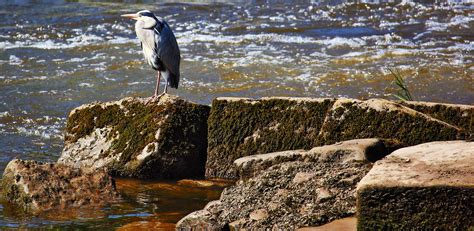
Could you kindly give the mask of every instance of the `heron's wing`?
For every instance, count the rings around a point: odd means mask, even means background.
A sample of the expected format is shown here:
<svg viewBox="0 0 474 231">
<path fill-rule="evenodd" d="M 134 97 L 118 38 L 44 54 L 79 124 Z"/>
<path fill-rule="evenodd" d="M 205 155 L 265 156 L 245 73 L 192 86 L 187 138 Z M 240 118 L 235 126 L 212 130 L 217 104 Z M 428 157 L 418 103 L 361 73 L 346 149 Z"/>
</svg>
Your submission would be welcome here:
<svg viewBox="0 0 474 231">
<path fill-rule="evenodd" d="M 156 32 L 157 40 L 156 47 L 158 56 L 166 68 L 174 75 L 179 78 L 180 52 L 176 39 L 173 33 L 167 23 L 165 22 L 161 33 Z"/>
</svg>

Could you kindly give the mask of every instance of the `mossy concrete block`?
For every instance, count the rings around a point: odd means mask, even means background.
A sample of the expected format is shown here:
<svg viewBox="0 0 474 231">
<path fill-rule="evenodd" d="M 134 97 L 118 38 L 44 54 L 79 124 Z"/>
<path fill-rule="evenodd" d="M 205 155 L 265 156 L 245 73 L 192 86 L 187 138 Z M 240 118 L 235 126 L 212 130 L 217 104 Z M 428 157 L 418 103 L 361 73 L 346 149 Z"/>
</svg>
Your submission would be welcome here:
<svg viewBox="0 0 474 231">
<path fill-rule="evenodd" d="M 462 141 L 446 141 L 444 142 L 433 142 L 405 148 L 396 151 L 376 163 L 367 175 L 362 179 L 357 188 L 358 230 L 469 230 L 474 228 L 474 178 L 474 143 Z"/>
<path fill-rule="evenodd" d="M 25 161 L 16 159 L 9 162 L 3 174 L 1 185 L 1 199 L 14 205 L 15 207 L 27 212 L 36 213 L 51 209 L 58 209 L 74 207 L 93 206 L 99 206 L 115 200 L 119 198 L 113 179 L 104 170 L 91 171 L 88 169 L 75 168 L 61 164 L 48 163 L 44 163 L 33 161 Z"/>
<path fill-rule="evenodd" d="M 307 151 L 303 150 L 293 150 L 247 156 L 238 159 L 234 161 L 235 168 L 237 169 L 240 180 L 245 180 L 258 175 L 262 171 L 274 165 L 286 162 L 295 161 L 311 162 L 318 161 L 328 162 L 333 161 L 350 161 L 355 160 L 363 162 L 374 162 L 389 154 L 389 149 L 387 149 L 383 141 L 379 139 L 357 139 L 355 140 L 344 141 L 331 145 L 327 145 L 313 148 Z"/>
<path fill-rule="evenodd" d="M 142 178 L 159 178 L 163 179 L 176 178 L 194 178 L 203 176 L 207 149 L 207 120 L 209 115 L 210 107 L 189 102 L 175 96 L 165 95 L 156 100 L 148 103 L 146 99 L 136 98 L 126 98 L 118 101 L 103 103 L 96 103 L 80 106 L 72 111 L 67 120 L 64 151 L 57 162 L 78 167 L 106 168 L 112 175 Z"/>
<path fill-rule="evenodd" d="M 341 98 L 336 101 L 328 113 L 321 130 L 318 140 L 321 144 L 331 144 L 343 140 L 367 138 L 382 138 L 394 140 L 404 146 L 409 146 L 432 141 L 461 139 L 466 136 L 461 129 L 455 126 L 394 102 L 382 99 L 372 99 L 363 101 L 352 99 L 347 99 Z"/>
<path fill-rule="evenodd" d="M 474 136 L 474 105 L 449 104 L 437 103 L 430 102 L 408 101 L 401 101 L 400 104 L 411 108 L 417 111 L 428 115 L 439 120 L 443 121 L 456 126 L 462 129 L 472 136 Z"/>
<path fill-rule="evenodd" d="M 209 139 L 208 156 L 206 166 L 206 177 L 235 178 L 236 172 L 232 165 L 233 161 L 241 157 L 256 154 L 287 150 L 302 149 L 309 149 L 315 146 L 319 132 L 327 112 L 334 102 L 333 99 L 287 98 L 271 97 L 258 100 L 243 98 L 218 98 L 213 101 L 209 121 Z"/>
</svg>

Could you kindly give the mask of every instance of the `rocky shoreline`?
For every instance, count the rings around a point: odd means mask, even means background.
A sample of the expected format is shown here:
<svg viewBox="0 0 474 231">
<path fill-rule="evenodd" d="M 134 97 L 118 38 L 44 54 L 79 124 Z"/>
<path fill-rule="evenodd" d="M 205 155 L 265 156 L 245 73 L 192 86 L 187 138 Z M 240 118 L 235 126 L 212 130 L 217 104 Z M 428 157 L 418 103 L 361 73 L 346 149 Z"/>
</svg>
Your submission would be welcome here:
<svg viewBox="0 0 474 231">
<path fill-rule="evenodd" d="M 113 102 L 88 104 L 76 108 L 69 114 L 65 134 L 65 147 L 57 163 L 42 163 L 14 160 L 7 166 L 2 181 L 1 198 L 27 211 L 39 211 L 111 203 L 119 197 L 111 177 L 130 177 L 144 179 L 204 179 L 219 178 L 237 182 L 222 192 L 220 199 L 183 218 L 176 226 L 176 230 L 267 229 L 292 229 L 323 225 L 342 218 L 357 216 L 359 230 L 436 228 L 466 230 L 474 227 L 474 192 L 474 168 L 468 164 L 474 162 L 474 143 L 466 140 L 472 139 L 474 106 L 418 102 L 397 102 L 380 99 L 359 100 L 342 98 L 336 99 L 293 98 L 275 97 L 258 99 L 238 98 L 216 98 L 210 106 L 192 103 L 171 95 L 165 95 L 155 102 L 148 102 L 139 98 L 127 98 Z M 206 182 L 181 180 L 183 184 L 194 184 L 198 187 L 213 187 Z"/>
</svg>

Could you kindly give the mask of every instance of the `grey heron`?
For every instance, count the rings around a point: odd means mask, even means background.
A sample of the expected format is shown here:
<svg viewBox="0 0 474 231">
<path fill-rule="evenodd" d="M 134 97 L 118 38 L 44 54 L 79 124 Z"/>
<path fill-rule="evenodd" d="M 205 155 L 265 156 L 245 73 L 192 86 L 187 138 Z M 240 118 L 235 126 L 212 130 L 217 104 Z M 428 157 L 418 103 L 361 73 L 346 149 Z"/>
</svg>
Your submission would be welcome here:
<svg viewBox="0 0 474 231">
<path fill-rule="evenodd" d="M 143 10 L 133 14 L 125 14 L 120 16 L 136 20 L 135 29 L 136 34 L 140 41 L 145 60 L 153 69 L 157 71 L 157 81 L 154 94 L 151 99 L 155 98 L 167 93 L 167 87 L 178 88 L 180 73 L 180 51 L 175 36 L 170 27 L 164 19 L 156 16 L 149 10 Z M 163 93 L 158 96 L 158 91 L 162 74 L 165 79 L 166 83 Z"/>
</svg>

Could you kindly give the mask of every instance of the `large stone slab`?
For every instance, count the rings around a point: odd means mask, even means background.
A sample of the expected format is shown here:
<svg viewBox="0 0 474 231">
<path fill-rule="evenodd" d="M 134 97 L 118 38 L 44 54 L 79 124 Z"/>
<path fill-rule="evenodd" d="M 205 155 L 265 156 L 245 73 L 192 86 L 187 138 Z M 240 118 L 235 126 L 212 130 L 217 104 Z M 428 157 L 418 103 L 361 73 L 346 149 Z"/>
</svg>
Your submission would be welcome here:
<svg viewBox="0 0 474 231">
<path fill-rule="evenodd" d="M 404 146 L 409 146 L 432 141 L 445 140 L 454 140 L 463 138 L 466 136 L 460 128 L 429 116 L 394 102 L 382 99 L 372 99 L 363 101 L 352 99 L 338 99 L 329 112 L 322 127 L 320 135 L 318 139 L 320 143 L 325 144 L 335 143 L 342 140 L 368 138 L 373 138 L 373 137 L 390 139 L 398 141 Z"/>
<path fill-rule="evenodd" d="M 157 101 L 147 103 L 146 99 L 136 98 L 126 98 L 118 101 L 103 103 L 95 103 L 81 106 L 73 110 L 69 115 L 66 127 L 65 146 L 58 162 L 77 167 L 106 168 L 112 175 L 142 178 L 194 178 L 203 176 L 206 158 L 207 142 L 207 120 L 210 110 L 209 106 L 195 104 L 172 95 L 164 95 Z"/>
<path fill-rule="evenodd" d="M 15 205 L 15 207 L 22 209 L 28 212 L 36 213 L 44 210 L 73 207 L 94 206 L 100 206 L 118 199 L 118 194 L 115 188 L 115 184 L 112 178 L 103 170 L 92 171 L 85 169 L 74 168 L 62 164 L 44 163 L 33 161 L 25 161 L 16 159 L 9 162 L 3 174 L 1 185 L 1 198 Z"/>
<path fill-rule="evenodd" d="M 352 99 L 272 98 L 263 98 L 259 100 L 240 98 L 216 98 L 213 103 L 209 119 L 209 143 L 206 167 L 206 178 L 228 178 L 235 179 L 237 175 L 236 169 L 232 165 L 233 161 L 244 156 L 289 150 L 303 149 L 307 150 L 320 145 L 333 144 L 340 141 L 355 139 L 374 138 L 383 138 L 390 142 L 391 149 L 439 140 L 452 140 L 466 138 L 467 134 L 464 129 L 391 101 L 380 99 L 372 99 L 364 101 Z M 460 105 L 459 108 L 467 108 L 471 106 Z"/>
<path fill-rule="evenodd" d="M 193 213 L 183 218 L 177 225 L 177 230 L 199 230 L 201 226 L 211 230 L 220 230 L 226 228 L 238 230 L 242 229 L 251 230 L 293 230 L 297 228 L 322 225 L 341 218 L 354 216 L 356 211 L 355 189 L 357 184 L 370 169 L 372 164 L 367 158 L 386 154 L 382 144 L 376 139 L 349 141 L 305 151 L 300 150 L 266 154 L 246 157 L 236 160 L 236 164 L 248 171 L 236 185 L 226 188 L 221 195 L 220 200 L 209 203 L 204 209 Z"/>
<path fill-rule="evenodd" d="M 242 180 L 257 176 L 263 170 L 280 163 L 294 161 L 312 162 L 351 161 L 367 161 L 374 162 L 388 155 L 390 151 L 385 145 L 383 140 L 377 139 L 357 139 L 353 140 L 345 141 L 331 145 L 327 145 L 313 148 L 309 151 L 301 150 L 293 150 L 247 156 L 238 159 L 233 162 L 237 170 L 239 178 Z"/>
<path fill-rule="evenodd" d="M 206 165 L 206 177 L 211 178 L 215 177 L 222 178 L 236 178 L 236 172 L 232 165 L 233 161 L 244 156 L 285 150 L 304 149 L 309 149 L 315 146 L 318 134 L 328 110 L 335 101 L 331 99 L 289 98 L 278 98 L 274 97 L 258 100 L 243 98 L 218 98 L 213 101 L 209 121 L 209 140 L 208 157 Z"/>
<path fill-rule="evenodd" d="M 398 103 L 411 108 L 417 111 L 428 115 L 432 117 L 446 122 L 461 128 L 468 133 L 474 138 L 474 129 L 473 125 L 474 121 L 474 106 L 472 105 L 449 104 L 428 102 L 412 101 L 402 101 Z"/>
<path fill-rule="evenodd" d="M 474 178 L 474 143 L 462 141 L 449 141 L 447 142 L 433 142 L 400 149 L 377 162 L 370 172 L 366 175 L 358 185 L 357 193 L 358 229 L 363 230 L 469 230 L 474 228 Z"/>
</svg>

